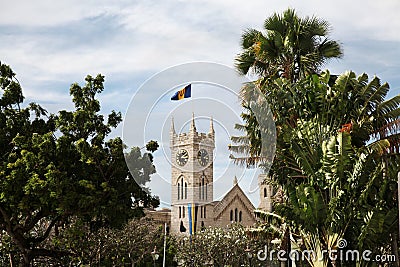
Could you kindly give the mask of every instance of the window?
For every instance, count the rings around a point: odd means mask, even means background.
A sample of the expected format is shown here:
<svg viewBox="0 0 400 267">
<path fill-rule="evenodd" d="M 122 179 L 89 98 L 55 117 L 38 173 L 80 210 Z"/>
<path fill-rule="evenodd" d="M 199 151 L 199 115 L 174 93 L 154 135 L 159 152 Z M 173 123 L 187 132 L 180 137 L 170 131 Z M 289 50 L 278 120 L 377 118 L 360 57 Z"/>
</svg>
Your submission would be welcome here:
<svg viewBox="0 0 400 267">
<path fill-rule="evenodd" d="M 238 220 L 238 211 L 236 207 L 235 209 L 235 222 L 239 221 Z"/>
<path fill-rule="evenodd" d="M 183 205 L 182 210 L 182 217 L 185 218 L 185 208 Z"/>
<path fill-rule="evenodd" d="M 200 215 L 202 219 L 203 217 L 203 206 L 201 206 L 201 215 Z"/>
<path fill-rule="evenodd" d="M 180 198 L 180 183 L 178 183 L 178 201 Z"/>
<path fill-rule="evenodd" d="M 242 211 L 239 211 L 239 222 L 243 221 L 242 220 Z"/>
<path fill-rule="evenodd" d="M 201 200 L 201 181 L 199 184 L 199 197 Z"/>
<path fill-rule="evenodd" d="M 203 213 L 205 219 L 206 217 L 206 206 L 204 206 L 204 210 Z"/>
<path fill-rule="evenodd" d="M 205 185 L 204 180 L 204 175 L 202 178 L 202 199 L 205 199 L 205 194 L 204 183 Z"/>
<path fill-rule="evenodd" d="M 187 184 L 185 181 L 185 199 L 187 199 Z"/>
<path fill-rule="evenodd" d="M 181 207 L 179 207 L 179 218 L 181 218 Z"/>
<path fill-rule="evenodd" d="M 267 197 L 267 191 L 265 187 L 264 190 L 264 197 Z"/>
<path fill-rule="evenodd" d="M 207 201 L 207 191 L 208 187 L 207 184 L 208 186 L 207 182 L 205 186 L 206 192 L 205 200 L 206 199 Z"/>
<path fill-rule="evenodd" d="M 232 223 L 233 219 L 233 210 L 231 210 L 230 213 L 230 220 Z"/>
<path fill-rule="evenodd" d="M 182 184 L 181 189 L 181 197 L 183 200 L 183 176 L 181 179 L 181 186 Z"/>
</svg>

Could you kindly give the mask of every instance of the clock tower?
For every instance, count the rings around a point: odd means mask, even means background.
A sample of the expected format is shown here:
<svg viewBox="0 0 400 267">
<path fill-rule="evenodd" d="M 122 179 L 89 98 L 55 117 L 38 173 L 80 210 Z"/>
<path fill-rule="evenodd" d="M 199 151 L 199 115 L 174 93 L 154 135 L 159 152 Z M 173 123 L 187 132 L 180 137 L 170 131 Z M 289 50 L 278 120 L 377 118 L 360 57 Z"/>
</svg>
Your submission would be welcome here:
<svg viewBox="0 0 400 267">
<path fill-rule="evenodd" d="M 191 125 L 188 133 L 175 133 L 173 118 L 171 122 L 170 138 L 171 160 L 171 193 L 171 231 L 175 233 L 181 232 L 187 234 L 196 232 L 213 223 L 213 209 L 210 204 L 213 200 L 213 155 L 215 144 L 215 133 L 212 118 L 210 121 L 210 128 L 208 133 L 198 133 L 196 129 L 194 115 L 192 115 Z"/>
</svg>

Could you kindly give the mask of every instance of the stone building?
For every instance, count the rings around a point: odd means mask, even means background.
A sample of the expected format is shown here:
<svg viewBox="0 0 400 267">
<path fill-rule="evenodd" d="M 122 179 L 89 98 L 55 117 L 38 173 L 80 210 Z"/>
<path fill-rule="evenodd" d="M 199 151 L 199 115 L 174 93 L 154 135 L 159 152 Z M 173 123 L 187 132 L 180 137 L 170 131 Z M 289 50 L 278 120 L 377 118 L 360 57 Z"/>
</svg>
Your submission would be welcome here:
<svg viewBox="0 0 400 267">
<path fill-rule="evenodd" d="M 171 233 L 186 233 L 200 231 L 203 227 L 214 226 L 225 226 L 236 221 L 246 226 L 253 226 L 257 221 L 254 212 L 255 208 L 238 184 L 236 177 L 225 177 L 233 180 L 233 186 L 223 198 L 219 201 L 213 201 L 214 180 L 213 173 L 213 165 L 215 142 L 215 134 L 212 118 L 210 121 L 210 127 L 208 133 L 199 133 L 196 129 L 194 115 L 193 115 L 190 127 L 189 132 L 176 134 L 173 119 L 171 123 L 170 136 L 171 162 L 171 207 L 168 221 L 166 210 L 148 212 L 147 214 L 159 220 L 163 218 L 170 226 Z M 272 190 L 268 184 L 260 184 L 261 189 L 260 208 L 268 210 L 271 205 Z M 263 177 L 260 176 L 258 180 L 263 181 Z"/>
<path fill-rule="evenodd" d="M 258 207 L 258 209 L 270 212 L 274 211 L 273 210 L 273 200 L 275 197 L 274 193 L 275 195 L 274 189 L 269 180 L 266 174 L 260 174 L 258 178 L 259 189 L 260 195 L 260 203 Z"/>
</svg>

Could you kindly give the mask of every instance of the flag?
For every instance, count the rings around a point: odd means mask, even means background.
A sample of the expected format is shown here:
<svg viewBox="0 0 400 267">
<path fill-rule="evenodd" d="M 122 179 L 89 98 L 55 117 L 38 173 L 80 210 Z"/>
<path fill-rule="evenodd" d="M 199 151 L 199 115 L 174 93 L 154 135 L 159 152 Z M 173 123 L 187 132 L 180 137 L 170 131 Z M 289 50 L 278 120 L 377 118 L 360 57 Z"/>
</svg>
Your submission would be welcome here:
<svg viewBox="0 0 400 267">
<path fill-rule="evenodd" d="M 190 204 L 189 202 L 188 206 L 189 224 L 189 234 L 192 235 L 195 231 L 196 215 L 195 217 L 196 204 Z"/>
<path fill-rule="evenodd" d="M 171 98 L 171 100 L 180 100 L 182 99 L 191 97 L 191 83 L 184 88 L 176 92 Z"/>
<path fill-rule="evenodd" d="M 189 224 L 189 235 L 192 235 L 192 209 L 191 204 L 188 204 L 188 208 Z"/>
</svg>

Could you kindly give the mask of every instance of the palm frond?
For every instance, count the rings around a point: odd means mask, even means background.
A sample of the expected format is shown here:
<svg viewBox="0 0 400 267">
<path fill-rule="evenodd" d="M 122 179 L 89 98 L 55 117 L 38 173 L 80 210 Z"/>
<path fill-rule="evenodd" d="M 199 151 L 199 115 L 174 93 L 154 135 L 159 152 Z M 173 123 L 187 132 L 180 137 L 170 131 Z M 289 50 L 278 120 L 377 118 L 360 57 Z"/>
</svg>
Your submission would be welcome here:
<svg viewBox="0 0 400 267">
<path fill-rule="evenodd" d="M 251 28 L 246 30 L 245 31 L 242 35 L 242 42 L 241 44 L 243 49 L 247 49 L 253 46 L 259 39 L 262 35 L 263 34 L 259 31 Z"/>
</svg>

